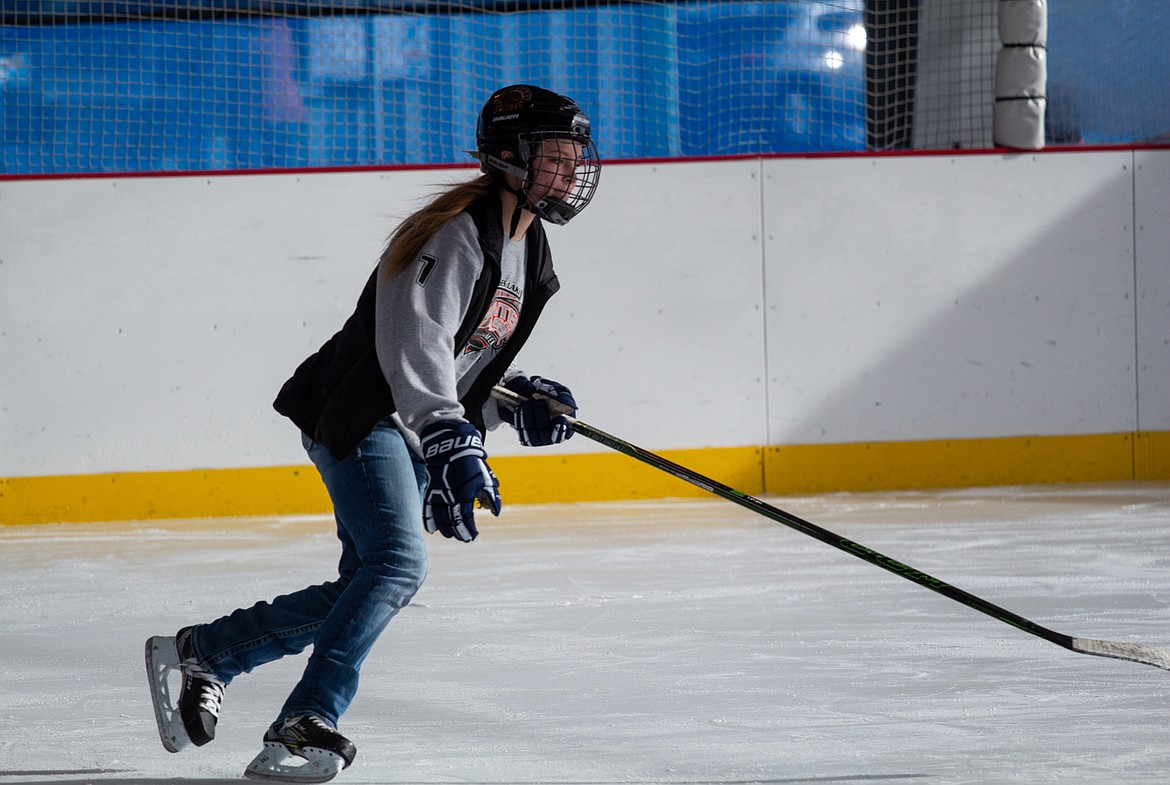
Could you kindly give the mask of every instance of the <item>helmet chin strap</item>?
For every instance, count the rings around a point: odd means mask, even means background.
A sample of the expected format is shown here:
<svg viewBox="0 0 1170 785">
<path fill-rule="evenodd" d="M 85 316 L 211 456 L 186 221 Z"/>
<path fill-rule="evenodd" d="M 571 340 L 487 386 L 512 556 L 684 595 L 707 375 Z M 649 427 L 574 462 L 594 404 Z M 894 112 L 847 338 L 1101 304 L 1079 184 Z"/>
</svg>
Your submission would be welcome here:
<svg viewBox="0 0 1170 785">
<path fill-rule="evenodd" d="M 515 204 L 512 210 L 508 235 L 510 239 L 514 238 L 524 209 L 527 205 L 529 196 L 522 188 L 515 188 L 510 185 L 505 177 L 497 177 L 497 182 L 501 188 L 515 196 Z"/>
<path fill-rule="evenodd" d="M 523 190 L 514 188 L 501 178 L 498 181 L 501 188 L 516 196 L 516 202 L 511 214 L 509 233 L 509 240 L 514 237 L 521 218 L 522 211 L 527 203 L 528 196 Z"/>
<path fill-rule="evenodd" d="M 516 203 L 510 220 L 509 239 L 514 236 L 519 224 L 521 213 L 528 201 L 528 195 L 521 189 L 514 188 L 507 183 L 506 175 L 512 175 L 522 182 L 526 181 L 528 174 L 527 169 L 516 165 L 505 159 L 495 156 L 471 152 L 470 154 L 482 162 L 491 166 L 494 180 L 504 190 L 516 196 Z"/>
<path fill-rule="evenodd" d="M 517 166 L 509 161 L 495 156 L 474 155 L 483 162 L 492 164 L 495 168 L 495 179 L 499 186 L 516 197 L 516 202 L 510 221 L 509 236 L 510 240 L 515 234 L 521 217 L 521 211 L 527 208 L 536 215 L 544 217 L 544 212 L 538 209 L 534 210 L 528 207 L 530 199 L 529 194 L 521 188 L 514 188 L 507 182 L 506 175 L 510 175 L 523 182 L 527 180 L 529 172 L 524 168 Z M 562 214 L 560 210 L 553 210 L 548 218 L 555 223 L 562 224 L 567 222 L 567 218 L 558 219 Z M 564 204 L 558 200 L 551 200 L 552 205 L 560 206 Z"/>
</svg>

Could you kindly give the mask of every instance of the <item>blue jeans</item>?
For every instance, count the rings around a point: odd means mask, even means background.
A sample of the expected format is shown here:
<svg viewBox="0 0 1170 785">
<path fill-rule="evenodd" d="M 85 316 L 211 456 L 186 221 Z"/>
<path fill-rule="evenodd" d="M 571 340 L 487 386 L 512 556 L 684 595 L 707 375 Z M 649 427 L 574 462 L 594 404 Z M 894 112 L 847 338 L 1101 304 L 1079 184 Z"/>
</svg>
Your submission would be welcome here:
<svg viewBox="0 0 1170 785">
<path fill-rule="evenodd" d="M 303 435 L 304 446 L 322 476 L 334 506 L 337 530 L 342 547 L 337 580 L 261 602 L 194 629 L 194 648 L 203 665 L 227 682 L 259 665 L 314 647 L 303 676 L 281 709 L 280 719 L 311 712 L 336 725 L 357 692 L 360 667 L 379 635 L 397 612 L 408 604 L 427 575 L 421 504 L 426 478 L 425 465 L 406 444 L 400 432 L 387 420 L 379 423 L 351 454 L 339 462 L 324 447 Z"/>
</svg>

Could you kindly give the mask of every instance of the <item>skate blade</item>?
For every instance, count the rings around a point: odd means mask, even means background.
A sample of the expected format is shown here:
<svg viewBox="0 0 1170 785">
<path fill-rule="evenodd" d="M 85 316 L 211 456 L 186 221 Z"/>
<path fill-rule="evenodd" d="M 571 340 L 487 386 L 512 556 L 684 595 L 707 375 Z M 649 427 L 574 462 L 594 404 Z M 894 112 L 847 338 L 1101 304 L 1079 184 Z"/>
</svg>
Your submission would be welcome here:
<svg viewBox="0 0 1170 785">
<path fill-rule="evenodd" d="M 336 753 L 313 747 L 304 747 L 299 755 L 293 753 L 281 743 L 265 742 L 263 751 L 248 765 L 244 773 L 246 778 L 274 782 L 305 783 L 324 783 L 333 779 L 345 766 L 345 760 Z"/>
<path fill-rule="evenodd" d="M 166 636 L 155 636 L 148 639 L 145 646 L 145 659 L 152 701 L 160 739 L 165 749 L 169 752 L 176 753 L 190 745 L 191 741 L 183 725 L 176 703 L 172 698 L 170 689 L 169 678 L 172 673 L 180 673 L 180 664 L 174 638 Z"/>
</svg>

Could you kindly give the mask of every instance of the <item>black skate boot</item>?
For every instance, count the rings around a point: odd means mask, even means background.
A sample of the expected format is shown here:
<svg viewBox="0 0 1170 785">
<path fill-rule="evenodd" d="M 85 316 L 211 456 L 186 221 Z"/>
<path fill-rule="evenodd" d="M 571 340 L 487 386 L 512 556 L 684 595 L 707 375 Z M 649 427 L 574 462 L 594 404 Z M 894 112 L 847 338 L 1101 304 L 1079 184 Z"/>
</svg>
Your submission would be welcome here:
<svg viewBox="0 0 1170 785">
<path fill-rule="evenodd" d="M 277 721 L 267 731 L 263 740 L 264 750 L 246 767 L 245 776 L 254 779 L 299 783 L 323 783 L 333 779 L 340 770 L 349 766 L 357 755 L 355 745 L 317 715 L 307 714 Z"/>
<path fill-rule="evenodd" d="M 161 741 L 169 752 L 178 752 L 191 744 L 202 745 L 212 740 L 225 686 L 223 681 L 202 667 L 195 658 L 191 642 L 191 628 L 184 628 L 175 636 L 153 636 L 146 641 L 145 656 L 153 705 Z"/>
<path fill-rule="evenodd" d="M 195 654 L 192 639 L 192 627 L 185 627 L 176 634 L 176 648 L 180 659 L 183 678 L 183 684 L 179 699 L 179 715 L 193 745 L 202 746 L 213 740 L 226 685 L 223 681 L 201 666 Z"/>
</svg>

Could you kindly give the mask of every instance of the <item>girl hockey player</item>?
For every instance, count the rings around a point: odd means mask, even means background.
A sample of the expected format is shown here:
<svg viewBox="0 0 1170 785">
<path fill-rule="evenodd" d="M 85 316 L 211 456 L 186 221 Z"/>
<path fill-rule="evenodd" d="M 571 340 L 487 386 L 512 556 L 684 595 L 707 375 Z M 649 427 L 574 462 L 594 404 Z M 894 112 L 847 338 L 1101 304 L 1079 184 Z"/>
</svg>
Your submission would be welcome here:
<svg viewBox="0 0 1170 785">
<path fill-rule="evenodd" d="M 588 120 L 573 100 L 531 85 L 515 85 L 494 92 L 478 118 L 476 153 L 483 175 L 446 191 L 397 227 L 344 327 L 298 368 L 277 396 L 275 407 L 301 428 L 304 445 L 330 493 L 342 547 L 338 579 L 237 610 L 221 618 L 147 640 L 146 658 L 160 736 L 170 752 L 212 741 L 225 688 L 242 672 L 313 646 L 306 669 L 263 739 L 263 749 L 244 772 L 251 778 L 324 783 L 354 760 L 356 746 L 337 730 L 339 720 L 355 696 L 361 664 L 386 625 L 420 588 L 427 568 L 422 530 L 469 542 L 477 537 L 474 504 L 498 516 L 501 503 L 483 444 L 482 432 L 506 420 L 524 445 L 537 446 L 560 442 L 573 435 L 568 421 L 550 411 L 549 400 L 575 411 L 576 403 L 565 385 L 521 372 L 512 363 L 548 300 L 559 288 L 542 222 L 564 224 L 584 209 L 596 192 L 600 167 Z M 498 406 L 489 399 L 494 385 L 502 383 L 527 399 L 513 410 Z M 175 701 L 166 683 L 171 673 L 182 674 Z"/>
</svg>

